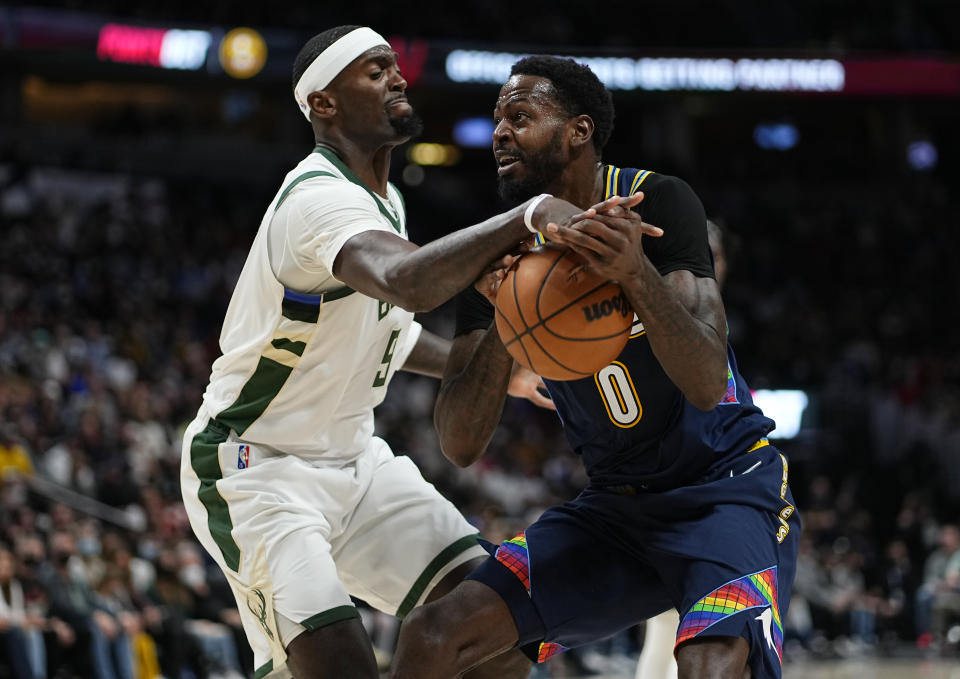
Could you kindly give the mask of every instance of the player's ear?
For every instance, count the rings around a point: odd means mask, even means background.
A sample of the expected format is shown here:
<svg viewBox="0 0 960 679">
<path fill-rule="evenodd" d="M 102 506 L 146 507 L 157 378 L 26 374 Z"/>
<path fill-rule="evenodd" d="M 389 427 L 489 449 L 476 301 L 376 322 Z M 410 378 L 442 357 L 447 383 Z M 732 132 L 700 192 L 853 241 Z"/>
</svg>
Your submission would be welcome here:
<svg viewBox="0 0 960 679">
<path fill-rule="evenodd" d="M 592 137 L 595 129 L 593 120 L 587 114 L 582 114 L 572 119 L 569 130 L 570 138 L 570 143 L 572 147 L 581 147 L 588 143 L 592 143 Z"/>
<path fill-rule="evenodd" d="M 314 92 L 308 95 L 307 102 L 313 115 L 321 119 L 328 119 L 335 115 L 337 108 L 335 95 L 330 91 L 325 90 Z"/>
</svg>

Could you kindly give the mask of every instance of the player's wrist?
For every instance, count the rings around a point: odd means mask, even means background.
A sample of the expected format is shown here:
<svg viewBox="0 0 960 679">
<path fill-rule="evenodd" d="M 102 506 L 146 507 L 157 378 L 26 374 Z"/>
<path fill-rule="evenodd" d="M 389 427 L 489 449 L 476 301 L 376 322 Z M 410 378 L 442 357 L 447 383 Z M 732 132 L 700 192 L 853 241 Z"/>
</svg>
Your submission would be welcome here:
<svg viewBox="0 0 960 679">
<path fill-rule="evenodd" d="M 543 193 L 530 200 L 523 214 L 523 221 L 525 226 L 530 232 L 535 234 L 541 231 L 535 226 L 534 219 L 534 215 L 538 207 L 547 199 L 553 197 L 552 194 Z"/>
</svg>

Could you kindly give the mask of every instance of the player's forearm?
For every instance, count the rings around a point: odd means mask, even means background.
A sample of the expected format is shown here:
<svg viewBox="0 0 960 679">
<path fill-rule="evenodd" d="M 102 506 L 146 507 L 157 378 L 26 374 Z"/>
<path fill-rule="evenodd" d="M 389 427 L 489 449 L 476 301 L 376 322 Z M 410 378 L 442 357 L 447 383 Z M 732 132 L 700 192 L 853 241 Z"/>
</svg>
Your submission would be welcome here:
<svg viewBox="0 0 960 679">
<path fill-rule="evenodd" d="M 478 224 L 459 230 L 387 262 L 384 273 L 385 294 L 396 298 L 378 297 L 411 311 L 427 311 L 435 308 L 475 281 L 490 262 L 515 249 L 521 241 L 531 236 L 522 216 L 530 201 Z M 564 200 L 552 198 L 541 202 L 536 208 L 534 224 L 543 227 L 550 221 L 562 222 L 581 210 Z"/>
<path fill-rule="evenodd" d="M 706 411 L 716 406 L 725 393 L 727 380 L 726 341 L 725 326 L 716 328 L 694 316 L 685 306 L 671 286 L 654 270 L 640 280 L 632 281 L 622 286 L 627 297 L 642 322 L 653 352 L 666 373 L 689 401 L 699 409 Z M 726 322 L 720 314 L 719 323 Z"/>
<path fill-rule="evenodd" d="M 421 333 L 415 345 L 401 369 L 405 371 L 438 378 L 442 377 L 449 354 L 451 342 L 446 339 L 424 329 Z"/>
<path fill-rule="evenodd" d="M 503 347 L 493 325 L 484 335 L 475 350 L 469 362 L 458 372 L 444 376 L 435 406 L 434 421 L 444 455 L 458 466 L 466 467 L 476 461 L 487 448 L 502 414 L 514 360 Z"/>
<path fill-rule="evenodd" d="M 425 245 L 389 263 L 384 272 L 385 286 L 398 298 L 393 302 L 410 311 L 427 311 L 436 308 L 477 279 L 485 267 L 493 260 L 514 248 L 529 233 L 524 225 L 521 206 L 476 225 L 462 229 Z"/>
</svg>

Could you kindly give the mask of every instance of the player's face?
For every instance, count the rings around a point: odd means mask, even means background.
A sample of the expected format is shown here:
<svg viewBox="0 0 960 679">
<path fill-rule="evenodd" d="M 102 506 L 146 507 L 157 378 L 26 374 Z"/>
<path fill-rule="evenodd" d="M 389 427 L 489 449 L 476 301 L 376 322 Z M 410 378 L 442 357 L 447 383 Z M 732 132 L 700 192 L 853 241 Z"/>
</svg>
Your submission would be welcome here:
<svg viewBox="0 0 960 679">
<path fill-rule="evenodd" d="M 359 57 L 338 76 L 334 83 L 337 100 L 338 114 L 342 116 L 342 126 L 350 138 L 361 139 L 373 137 L 402 141 L 419 134 L 422 129 L 422 123 L 407 100 L 406 93 L 407 84 L 398 67 L 396 54 L 386 46 L 372 48 Z"/>
<path fill-rule="evenodd" d="M 520 201 L 542 192 L 559 179 L 568 159 L 563 132 L 570 118 L 553 97 L 553 87 L 548 79 L 534 76 L 514 75 L 502 87 L 494 112 L 493 150 L 498 169 L 500 196 L 508 200 Z"/>
</svg>

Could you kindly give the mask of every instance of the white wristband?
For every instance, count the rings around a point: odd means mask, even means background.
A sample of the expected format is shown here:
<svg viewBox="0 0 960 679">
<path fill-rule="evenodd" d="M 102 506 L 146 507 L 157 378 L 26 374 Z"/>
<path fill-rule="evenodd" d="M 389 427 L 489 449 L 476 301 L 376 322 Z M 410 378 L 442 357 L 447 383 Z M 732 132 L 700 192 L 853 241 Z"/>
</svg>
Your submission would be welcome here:
<svg viewBox="0 0 960 679">
<path fill-rule="evenodd" d="M 528 230 L 534 233 L 539 233 L 538 229 L 536 229 L 532 222 L 533 215 L 536 208 L 544 199 L 554 197 L 550 194 L 546 193 L 542 193 L 533 199 L 525 210 L 524 217 L 524 223 Z"/>
</svg>

